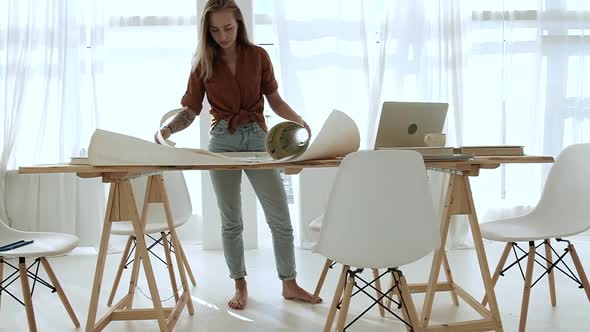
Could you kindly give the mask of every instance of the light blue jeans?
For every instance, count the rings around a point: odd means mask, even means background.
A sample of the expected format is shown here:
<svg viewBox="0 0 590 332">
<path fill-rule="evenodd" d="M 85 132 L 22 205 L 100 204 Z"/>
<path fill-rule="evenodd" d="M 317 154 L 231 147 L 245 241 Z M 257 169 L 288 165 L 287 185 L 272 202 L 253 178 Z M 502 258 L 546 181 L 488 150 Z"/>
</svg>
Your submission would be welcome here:
<svg viewBox="0 0 590 332">
<path fill-rule="evenodd" d="M 296 277 L 293 237 L 293 231 L 290 218 L 287 199 L 280 174 L 277 169 L 266 169 L 262 170 L 244 170 L 250 181 L 261 204 L 272 235 L 275 259 L 279 278 L 283 280 L 290 280 Z M 211 177 L 221 215 L 223 248 L 227 265 L 230 271 L 230 278 L 235 279 L 241 278 L 247 275 L 245 266 L 243 241 L 242 237 L 243 225 L 241 206 L 241 184 L 242 170 L 220 170 L 210 172 Z M 264 143 L 266 134 L 257 123 L 250 123 L 239 127 L 233 135 L 229 133 L 227 121 L 221 121 L 211 129 L 208 150 L 214 152 L 265 151 Z"/>
</svg>

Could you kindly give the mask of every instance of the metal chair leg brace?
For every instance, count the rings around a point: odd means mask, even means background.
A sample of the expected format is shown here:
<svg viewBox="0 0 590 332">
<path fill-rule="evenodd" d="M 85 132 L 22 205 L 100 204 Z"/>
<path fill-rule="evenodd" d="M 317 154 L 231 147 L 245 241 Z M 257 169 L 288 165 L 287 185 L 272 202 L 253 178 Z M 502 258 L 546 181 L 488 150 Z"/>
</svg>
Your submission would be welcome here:
<svg viewBox="0 0 590 332">
<path fill-rule="evenodd" d="M 570 252 L 569 248 L 564 248 L 564 252 L 561 256 L 558 253 L 550 243 L 548 244 L 552 251 L 558 258 L 553 262 L 549 261 L 546 257 L 536 252 L 535 255 L 541 257 L 546 262 L 550 263 L 550 267 L 547 267 L 541 262 L 536 259 L 533 261 L 543 268 L 544 272 L 531 284 L 531 288 L 546 275 L 552 272 L 555 268 L 578 284 L 578 288 L 583 289 L 583 284 L 568 265 L 563 260 Z M 523 249 L 516 243 L 512 243 L 512 247 L 516 260 L 500 272 L 500 276 L 504 276 L 504 273 L 510 269 L 515 265 L 518 265 L 523 279 L 525 279 L 522 266 L 519 262 L 528 256 L 528 252 Z M 536 251 L 540 246 L 545 245 L 545 241 L 540 244 L 535 246 L 534 240 L 528 243 L 530 247 L 534 246 Z M 570 241 L 557 238 L 557 242 L 566 242 L 569 246 Z M 558 266 L 557 266 L 560 262 L 569 271 L 565 271 Z M 524 254 L 519 257 L 516 249 L 520 250 Z"/>
<path fill-rule="evenodd" d="M 161 238 L 156 239 L 149 234 L 145 234 L 154 241 L 147 249 L 150 254 L 151 254 L 164 264 L 167 265 L 167 261 L 166 263 L 159 255 L 152 251 L 153 247 L 154 247 L 159 244 L 163 246 Z M 125 263 L 124 268 L 127 269 L 130 264 L 133 263 L 134 259 L 133 260 L 132 255 L 136 247 L 136 237 L 133 237 L 133 246 L 131 250 L 130 251 Z M 167 240 L 166 240 L 169 244 L 170 252 L 171 254 L 175 254 L 174 248 L 170 240 L 169 239 L 168 241 L 170 232 L 167 232 L 165 236 Z"/>
<path fill-rule="evenodd" d="M 38 257 L 27 269 L 27 274 L 29 278 L 33 280 L 33 284 L 31 288 L 31 296 L 33 295 L 35 288 L 36 283 L 38 282 L 42 285 L 50 289 L 53 294 L 57 291 L 55 287 L 45 280 L 39 277 L 38 275 L 40 264 L 40 260 Z M 20 278 L 19 273 L 19 269 L 5 260 L 1 260 L 0 263 L 1 265 L 3 263 L 11 267 L 16 271 L 0 282 L 0 295 L 3 291 L 6 293 L 22 305 L 25 306 L 25 303 L 13 294 L 7 289 L 9 286 Z M 25 263 L 25 258 L 24 257 L 19 258 L 19 263 Z M 35 266 L 35 274 L 29 271 Z"/>
<path fill-rule="evenodd" d="M 396 268 L 390 268 L 376 278 L 369 282 L 368 282 L 359 276 L 363 271 L 363 269 L 358 269 L 354 271 L 348 270 L 347 277 L 351 277 L 355 280 L 354 287 L 358 289 L 350 296 L 353 297 L 361 292 L 373 300 L 373 303 L 354 319 L 344 327 L 344 332 L 348 328 L 363 316 L 377 304 L 394 316 L 408 327 L 413 329 L 412 322 L 408 322 L 394 312 L 387 306 L 382 303 L 382 299 L 387 299 L 393 303 L 395 303 L 400 310 L 403 307 L 409 317 L 406 306 L 404 304 L 403 299 L 400 295 L 400 302 L 395 301 L 389 294 L 392 294 L 395 289 L 401 294 L 400 282 L 395 273 L 399 273 L 401 276 L 401 271 Z M 390 273 L 395 282 L 392 287 L 383 292 L 374 287 L 373 284 Z M 379 298 L 376 298 L 365 290 L 367 287 L 371 288 L 379 294 Z M 357 285 L 356 280 L 361 280 L 365 285 L 361 287 Z M 336 308 L 340 310 L 342 299 Z"/>
</svg>

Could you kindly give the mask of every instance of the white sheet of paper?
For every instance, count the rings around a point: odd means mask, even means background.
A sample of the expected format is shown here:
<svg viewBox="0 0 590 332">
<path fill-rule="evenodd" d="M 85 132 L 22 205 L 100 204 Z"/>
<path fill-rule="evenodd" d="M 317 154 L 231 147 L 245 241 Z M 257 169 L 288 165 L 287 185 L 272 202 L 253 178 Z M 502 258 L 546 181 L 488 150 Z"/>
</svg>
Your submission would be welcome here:
<svg viewBox="0 0 590 332">
<path fill-rule="evenodd" d="M 177 148 L 158 144 L 122 134 L 97 129 L 93 135 L 89 147 L 88 157 L 90 165 L 103 166 L 143 165 L 154 166 L 195 165 L 241 165 L 255 163 L 272 163 L 288 161 L 300 161 L 316 159 L 327 159 L 344 155 L 358 150 L 360 143 L 360 137 L 358 129 L 353 120 L 344 113 L 335 110 L 330 115 L 306 151 L 300 155 L 294 158 L 272 161 L 265 153 L 257 152 L 247 152 L 219 154 L 200 149 Z"/>
<path fill-rule="evenodd" d="M 298 161 L 320 159 L 327 159 L 342 156 L 358 150 L 360 146 L 360 134 L 355 122 L 347 115 L 341 111 L 333 110 L 318 133 L 315 139 L 310 144 L 306 151 L 291 160 Z"/>
<path fill-rule="evenodd" d="M 96 166 L 133 165 L 165 166 L 178 165 L 226 165 L 243 164 L 244 162 L 237 159 L 228 158 L 205 150 L 197 149 L 176 148 L 154 143 L 137 138 L 113 132 L 97 129 L 92 136 L 89 148 L 89 163 Z"/>
</svg>

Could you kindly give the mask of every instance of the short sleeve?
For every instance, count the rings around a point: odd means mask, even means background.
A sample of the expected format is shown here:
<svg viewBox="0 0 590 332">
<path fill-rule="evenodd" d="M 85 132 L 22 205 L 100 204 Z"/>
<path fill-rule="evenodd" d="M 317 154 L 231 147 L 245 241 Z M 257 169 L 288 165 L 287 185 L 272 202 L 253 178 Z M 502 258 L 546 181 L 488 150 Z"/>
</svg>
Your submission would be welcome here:
<svg viewBox="0 0 590 332">
<path fill-rule="evenodd" d="M 275 78 L 272 63 L 268 54 L 262 47 L 261 49 L 261 64 L 262 68 L 261 75 L 261 90 L 264 95 L 268 95 L 274 93 L 278 88 L 278 84 Z"/>
<path fill-rule="evenodd" d="M 204 98 L 205 92 L 205 86 L 203 80 L 199 76 L 196 70 L 192 71 L 187 84 L 187 89 L 184 95 L 181 100 L 181 105 L 191 108 L 199 114 L 202 109 L 202 103 Z"/>
</svg>

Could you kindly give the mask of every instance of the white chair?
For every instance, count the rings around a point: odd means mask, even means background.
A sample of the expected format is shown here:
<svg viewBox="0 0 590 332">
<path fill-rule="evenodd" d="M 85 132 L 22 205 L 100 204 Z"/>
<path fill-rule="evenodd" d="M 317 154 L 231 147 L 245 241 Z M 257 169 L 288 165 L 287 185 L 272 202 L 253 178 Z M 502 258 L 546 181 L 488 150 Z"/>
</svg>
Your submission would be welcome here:
<svg viewBox="0 0 590 332">
<path fill-rule="evenodd" d="M 481 231 L 483 238 L 507 243 L 493 276 L 492 281 L 495 285 L 500 275 L 517 264 L 520 268 L 520 260 L 527 257 L 527 263 L 521 309 L 519 330 L 524 332 L 526 324 L 530 290 L 535 283 L 532 278 L 535 262 L 545 270 L 543 274 L 537 281 L 546 274 L 548 275 L 551 301 L 552 305 L 556 305 L 554 274 L 556 269 L 566 274 L 580 286 L 584 288 L 586 295 L 590 302 L 590 286 L 582 265 L 573 244 L 563 238 L 583 232 L 590 229 L 590 205 L 588 200 L 590 196 L 590 144 L 571 145 L 563 150 L 557 158 L 547 178 L 541 198 L 537 206 L 530 213 L 519 217 L 489 222 L 481 224 Z M 567 243 L 567 247 L 562 255 L 558 254 L 551 245 L 551 239 Z M 563 260 L 569 252 L 578 274 L 577 278 Z M 512 248 L 518 260 L 503 270 L 509 253 Z M 528 242 L 528 251 L 522 250 L 516 242 Z M 536 249 L 543 245 L 546 257 L 536 253 Z M 558 266 L 560 262 L 567 268 L 567 272 Z M 554 261 L 551 254 L 556 254 L 559 258 Z M 536 255 L 541 257 L 541 262 L 535 259 Z M 524 255 L 518 258 L 517 251 Z M 488 303 L 484 296 L 483 304 Z"/>
<path fill-rule="evenodd" d="M 27 241 L 31 240 L 35 242 L 22 247 L 6 251 L 0 251 L 0 296 L 4 292 L 25 306 L 26 314 L 30 331 L 37 331 L 32 299 L 32 294 L 37 283 L 42 285 L 57 293 L 76 328 L 80 326 L 78 319 L 46 257 L 58 256 L 68 253 L 78 246 L 79 239 L 73 235 L 56 233 L 40 232 L 25 232 L 16 230 L 9 227 L 0 219 L 0 247 L 8 244 L 23 240 Z M 23 297 L 22 301 L 15 295 L 8 291 L 7 286 L 20 278 Z M 51 284 L 38 276 L 38 271 L 41 263 L 50 280 Z M 4 279 L 4 265 L 11 267 L 15 272 Z M 12 264 L 6 259 L 18 259 L 18 267 Z M 34 258 L 34 262 L 29 266 L 27 266 L 26 258 Z M 33 280 L 32 291 L 29 282 L 29 278 Z"/>
<path fill-rule="evenodd" d="M 169 238 L 169 229 L 167 223 L 166 216 L 162 203 L 151 204 L 148 211 L 145 230 L 146 235 L 154 241 L 148 248 L 148 251 L 167 266 L 175 299 L 178 295 L 178 289 L 175 274 L 172 263 L 172 254 L 174 249 L 180 250 L 180 254 L 189 277 L 193 286 L 195 286 L 196 282 L 182 246 L 178 248 L 174 248 Z M 192 207 L 190 197 L 184 176 L 181 170 L 172 172 L 164 172 L 163 177 L 168 198 L 172 214 L 174 227 L 177 228 L 185 224 L 189 220 L 192 215 Z M 111 235 L 119 235 L 128 236 L 128 240 L 124 250 L 107 304 L 111 306 L 118 288 L 119 283 L 124 269 L 133 261 L 132 254 L 135 248 L 135 237 L 132 225 L 130 221 L 112 223 Z M 138 211 L 141 215 L 143 204 L 143 199 L 146 188 L 147 177 L 141 177 L 130 180 L 131 182 Z M 158 245 L 162 245 L 164 249 L 165 261 L 157 255 L 152 249 Z M 152 237 L 152 234 L 159 234 L 159 238 Z"/>
<path fill-rule="evenodd" d="M 361 151 L 350 154 L 344 158 L 337 174 L 322 223 L 319 242 L 314 250 L 332 261 L 344 264 L 323 331 L 330 331 L 334 320 L 339 302 L 342 298 L 337 326 L 337 331 L 344 331 L 353 321 L 345 327 L 346 318 L 354 287 L 361 288 L 355 284 L 359 281 L 374 290 L 373 284 L 384 275 L 391 274 L 393 284 L 385 291 L 380 293 L 374 302 L 400 319 L 410 330 L 419 331 L 421 325 L 411 295 L 409 288 L 399 267 L 422 258 L 440 245 L 439 221 L 436 217 L 428 184 L 423 160 L 419 153 L 412 151 L 381 150 L 383 151 Z M 388 270 L 369 283 L 357 277 L 362 268 L 380 269 L 384 268 Z M 383 298 L 395 302 L 401 308 L 403 319 L 382 304 Z M 388 296 L 396 293 L 399 303 Z"/>
</svg>

